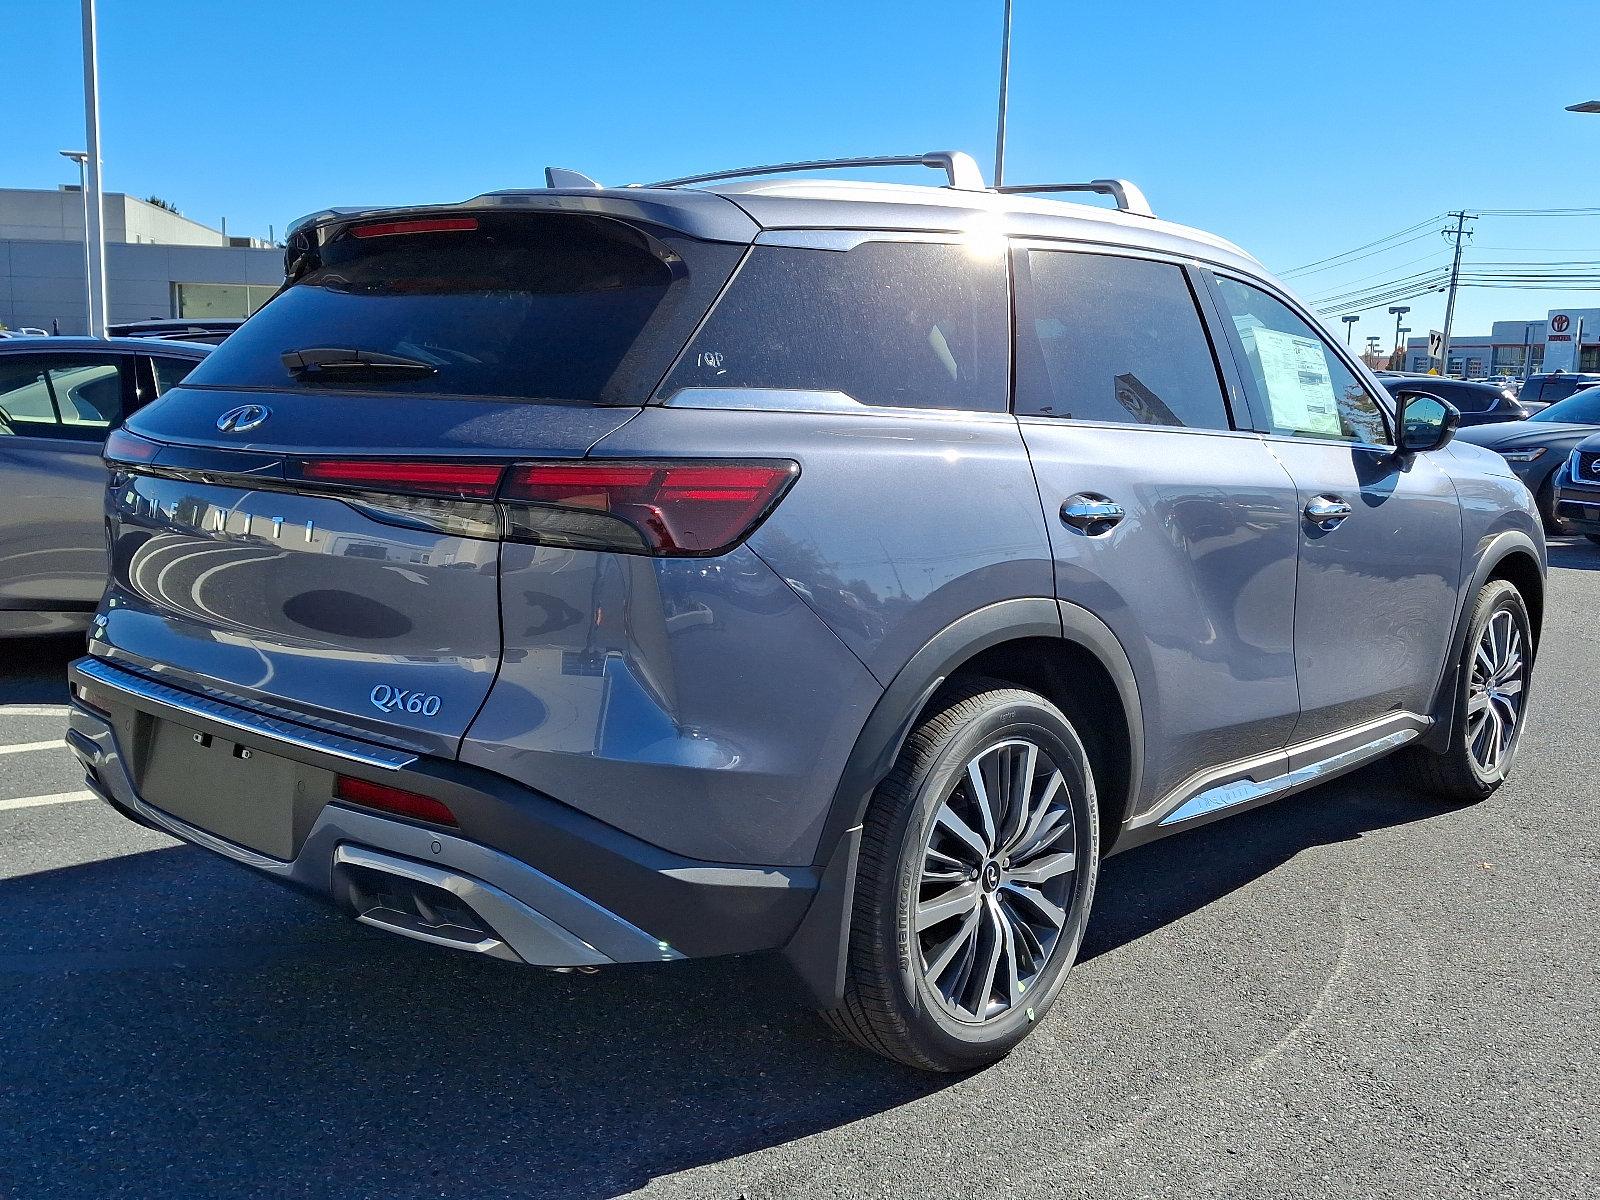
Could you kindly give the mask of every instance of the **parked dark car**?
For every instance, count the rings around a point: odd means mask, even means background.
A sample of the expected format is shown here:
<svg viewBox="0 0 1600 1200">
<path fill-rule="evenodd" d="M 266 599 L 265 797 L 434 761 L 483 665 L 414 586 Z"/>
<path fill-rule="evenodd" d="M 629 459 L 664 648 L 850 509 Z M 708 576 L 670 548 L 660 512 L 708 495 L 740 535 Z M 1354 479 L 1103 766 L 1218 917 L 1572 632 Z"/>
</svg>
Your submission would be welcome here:
<svg viewBox="0 0 1600 1200">
<path fill-rule="evenodd" d="M 126 416 L 175 385 L 210 352 L 211 346 L 129 339 L 94 339 L 82 337 L 38 337 L 0 340 L 0 637 L 84 629 L 104 590 L 107 570 L 104 512 L 105 470 L 100 456 L 104 439 Z"/>
<path fill-rule="evenodd" d="M 74 681 L 69 737 L 95 790 L 119 811 L 317 895 L 376 928 L 508 961 L 571 969 L 780 949 L 838 1032 L 920 1069 L 965 1070 L 997 1059 L 1028 1034 L 1062 990 L 1086 926 L 1102 856 L 1263 804 L 1392 753 L 1419 791 L 1447 804 L 1482 801 L 1512 769 L 1540 629 L 1546 549 L 1530 496 L 1496 455 L 1452 440 L 1457 415 L 1444 399 L 1386 391 L 1259 262 L 1216 236 L 1155 220 L 1132 184 L 1105 181 L 1123 212 L 994 192 L 965 153 L 935 152 L 950 187 L 680 180 L 645 187 L 526 190 L 429 208 L 325 211 L 290 231 L 286 288 L 184 382 L 107 442 L 113 576 Z"/>
<path fill-rule="evenodd" d="M 1409 375 L 1396 372 L 1382 372 L 1379 378 L 1391 393 L 1411 389 L 1425 392 L 1449 401 L 1460 413 L 1460 427 L 1466 427 L 1527 419 L 1531 414 L 1519 401 L 1515 389 L 1481 382 L 1426 375 Z"/>
<path fill-rule="evenodd" d="M 1547 530 L 1557 533 L 1561 528 L 1561 521 L 1555 510 L 1555 476 L 1577 444 L 1595 433 L 1600 423 L 1600 388 L 1586 388 L 1536 413 L 1527 420 L 1473 428 L 1461 431 L 1459 438 L 1498 452 L 1534 495 Z"/>
<path fill-rule="evenodd" d="M 1527 377 L 1518 394 L 1519 400 L 1534 412 L 1541 411 L 1532 405 L 1549 405 L 1565 399 L 1579 391 L 1600 384 L 1600 374 L 1576 372 L 1558 371 L 1534 374 Z"/>
<path fill-rule="evenodd" d="M 1600 433 L 1579 443 L 1572 451 L 1565 465 L 1555 476 L 1555 513 L 1571 532 L 1582 534 L 1592 542 L 1600 545 Z"/>
<path fill-rule="evenodd" d="M 146 320 L 108 325 L 108 335 L 115 337 L 145 338 L 182 341 L 194 344 L 219 344 L 235 331 L 244 322 L 236 318 L 166 319 L 153 318 Z"/>
</svg>

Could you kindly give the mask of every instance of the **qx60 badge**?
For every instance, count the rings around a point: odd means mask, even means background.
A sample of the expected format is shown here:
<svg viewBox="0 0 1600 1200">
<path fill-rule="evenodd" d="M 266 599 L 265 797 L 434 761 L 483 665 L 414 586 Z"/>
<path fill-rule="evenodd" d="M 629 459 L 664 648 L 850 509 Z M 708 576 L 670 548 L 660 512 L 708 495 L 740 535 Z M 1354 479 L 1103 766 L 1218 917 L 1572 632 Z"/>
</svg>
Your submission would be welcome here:
<svg viewBox="0 0 1600 1200">
<path fill-rule="evenodd" d="M 217 430 L 227 433 L 241 433 L 250 431 L 262 425 L 271 415 L 271 408 L 256 404 L 246 404 L 227 411 L 216 420 Z"/>
<path fill-rule="evenodd" d="M 415 715 L 432 716 L 439 714 L 442 699 L 436 695 L 404 690 L 385 684 L 378 684 L 372 688 L 369 697 L 371 703 L 382 712 L 397 713 L 402 712 Z"/>
</svg>

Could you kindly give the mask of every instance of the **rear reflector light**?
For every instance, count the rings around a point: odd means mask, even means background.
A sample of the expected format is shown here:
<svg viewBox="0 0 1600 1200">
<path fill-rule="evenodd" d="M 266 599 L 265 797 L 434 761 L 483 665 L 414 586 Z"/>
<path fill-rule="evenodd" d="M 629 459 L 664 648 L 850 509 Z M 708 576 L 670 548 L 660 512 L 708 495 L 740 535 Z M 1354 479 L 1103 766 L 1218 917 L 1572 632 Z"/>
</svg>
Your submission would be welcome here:
<svg viewBox="0 0 1600 1200">
<path fill-rule="evenodd" d="M 476 218 L 432 218 L 378 222 L 359 225 L 352 228 L 351 232 L 357 239 L 420 233 L 455 231 L 473 231 L 479 227 Z"/>
<path fill-rule="evenodd" d="M 300 479 L 385 492 L 490 500 L 495 496 L 504 468 L 499 464 L 357 460 L 308 460 L 299 464 Z"/>
<path fill-rule="evenodd" d="M 457 822 L 451 810 L 442 802 L 432 797 L 382 784 L 347 776 L 337 776 L 335 790 L 337 798 L 351 803 L 437 824 L 456 826 Z"/>
<path fill-rule="evenodd" d="M 510 467 L 500 491 L 511 537 L 535 542 L 654 555 L 710 555 L 726 551 L 751 533 L 798 477 L 798 465 L 788 461 L 736 462 L 694 461 L 672 462 L 585 462 L 523 463 Z"/>
<path fill-rule="evenodd" d="M 111 433 L 104 444 L 103 457 L 109 462 L 146 463 L 151 462 L 161 448 L 160 444 L 138 436 L 122 429 L 117 429 Z"/>
</svg>

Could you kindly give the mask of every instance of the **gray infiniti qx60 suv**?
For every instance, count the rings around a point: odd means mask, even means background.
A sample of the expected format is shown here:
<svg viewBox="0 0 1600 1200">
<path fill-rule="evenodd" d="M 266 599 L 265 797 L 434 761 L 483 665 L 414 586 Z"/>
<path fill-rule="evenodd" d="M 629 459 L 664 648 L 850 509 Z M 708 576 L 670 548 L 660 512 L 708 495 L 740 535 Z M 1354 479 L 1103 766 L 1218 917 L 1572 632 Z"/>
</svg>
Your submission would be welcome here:
<svg viewBox="0 0 1600 1200">
<path fill-rule="evenodd" d="M 780 950 L 836 1029 L 866 1047 L 924 1069 L 964 1070 L 1004 1055 L 1063 989 L 1088 917 L 1102 857 L 1299 790 L 1389 753 L 1444 802 L 1486 798 L 1513 764 L 1540 626 L 1546 553 L 1532 500 L 1498 455 L 1452 441 L 1454 411 L 1423 392 L 1391 397 L 1258 262 L 1222 239 L 1154 219 L 1137 188 L 1119 181 L 990 190 L 967 155 L 804 164 L 809 169 L 915 161 L 947 172 L 948 187 L 763 180 L 775 167 L 619 189 L 553 170 L 548 189 L 487 194 L 458 205 L 320 212 L 291 231 L 284 288 L 182 382 L 107 443 L 112 578 L 73 680 L 70 738 L 96 791 L 121 812 L 327 899 L 367 923 L 442 946 L 559 969 Z M 1117 210 L 1037 197 L 1069 189 L 1110 193 Z"/>
</svg>

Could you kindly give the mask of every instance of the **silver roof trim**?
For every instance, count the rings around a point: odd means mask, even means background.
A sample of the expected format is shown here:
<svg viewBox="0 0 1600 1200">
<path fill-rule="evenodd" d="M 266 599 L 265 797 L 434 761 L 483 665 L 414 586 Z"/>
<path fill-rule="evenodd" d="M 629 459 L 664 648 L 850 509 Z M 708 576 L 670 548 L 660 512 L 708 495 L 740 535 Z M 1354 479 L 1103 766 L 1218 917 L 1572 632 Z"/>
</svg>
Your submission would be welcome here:
<svg viewBox="0 0 1600 1200">
<path fill-rule="evenodd" d="M 809 160 L 778 164 L 759 165 L 677 178 L 647 185 L 654 188 L 672 188 L 719 181 L 771 175 L 863 167 L 922 166 L 946 172 L 950 188 L 965 191 L 985 191 L 987 187 L 976 161 L 963 151 L 940 150 L 917 155 L 862 157 Z"/>
</svg>

